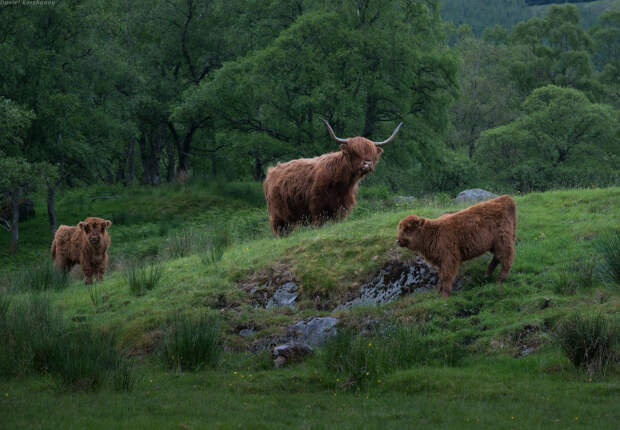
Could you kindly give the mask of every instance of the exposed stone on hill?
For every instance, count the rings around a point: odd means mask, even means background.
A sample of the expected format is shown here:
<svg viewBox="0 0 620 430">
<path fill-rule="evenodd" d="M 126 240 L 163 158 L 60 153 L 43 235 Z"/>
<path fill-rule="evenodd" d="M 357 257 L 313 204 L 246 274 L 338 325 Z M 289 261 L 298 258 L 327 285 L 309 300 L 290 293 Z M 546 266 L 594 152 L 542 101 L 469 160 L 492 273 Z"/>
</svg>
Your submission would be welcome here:
<svg viewBox="0 0 620 430">
<path fill-rule="evenodd" d="M 269 309 L 276 307 L 286 307 L 295 308 L 295 300 L 299 295 L 298 291 L 299 289 L 296 283 L 291 281 L 286 283 L 278 288 L 270 299 L 267 303 L 266 308 Z"/>
<path fill-rule="evenodd" d="M 458 203 L 471 203 L 489 200 L 499 196 L 483 189 L 469 189 L 463 191 L 458 194 L 455 200 Z"/>
<path fill-rule="evenodd" d="M 304 343 L 292 341 L 275 347 L 272 352 L 272 357 L 274 360 L 275 367 L 281 367 L 288 364 L 301 361 L 308 355 L 313 353 L 313 348 Z"/>
<path fill-rule="evenodd" d="M 420 258 L 414 260 L 409 262 L 403 262 L 397 261 L 388 263 L 382 267 L 377 275 L 369 282 L 361 286 L 359 296 L 337 307 L 336 310 L 349 309 L 352 307 L 364 305 L 378 305 L 385 304 L 404 296 L 436 290 L 438 279 L 437 271 Z M 457 278 L 454 283 L 452 289 L 453 291 L 461 288 L 461 280 Z"/>
<path fill-rule="evenodd" d="M 337 325 L 339 319 L 332 317 L 317 317 L 315 318 L 308 318 L 300 321 L 289 327 L 289 336 L 296 341 L 309 344 L 311 346 L 316 347 L 324 345 L 330 338 L 336 335 L 337 331 L 335 326 Z"/>
</svg>

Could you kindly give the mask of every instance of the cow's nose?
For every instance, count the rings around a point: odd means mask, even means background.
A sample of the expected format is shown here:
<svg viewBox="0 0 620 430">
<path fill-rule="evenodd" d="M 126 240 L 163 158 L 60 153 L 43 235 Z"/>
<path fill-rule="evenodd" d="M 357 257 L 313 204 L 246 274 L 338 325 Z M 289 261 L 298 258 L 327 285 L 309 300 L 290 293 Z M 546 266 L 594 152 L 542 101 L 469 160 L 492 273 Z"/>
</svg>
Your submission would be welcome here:
<svg viewBox="0 0 620 430">
<path fill-rule="evenodd" d="M 407 241 L 406 239 L 400 239 L 400 238 L 396 240 L 397 244 L 402 247 L 406 247 L 408 242 Z"/>
</svg>

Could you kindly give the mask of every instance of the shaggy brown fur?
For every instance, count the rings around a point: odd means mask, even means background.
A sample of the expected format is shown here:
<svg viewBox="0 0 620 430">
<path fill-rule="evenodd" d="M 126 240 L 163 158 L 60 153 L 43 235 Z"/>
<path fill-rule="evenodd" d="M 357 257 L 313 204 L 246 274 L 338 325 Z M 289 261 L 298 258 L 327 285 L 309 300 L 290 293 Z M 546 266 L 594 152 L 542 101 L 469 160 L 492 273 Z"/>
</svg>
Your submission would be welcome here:
<svg viewBox="0 0 620 430">
<path fill-rule="evenodd" d="M 444 298 L 448 296 L 459 266 L 462 261 L 472 259 L 490 251 L 494 256 L 486 271 L 486 277 L 490 276 L 499 263 L 502 267 L 497 281 L 502 282 L 507 276 L 513 263 L 516 222 L 516 207 L 512 197 L 505 195 L 489 201 L 479 203 L 456 213 L 443 215 L 436 219 L 426 219 L 411 214 L 399 222 L 397 244 L 418 252 L 431 264 L 439 269 L 438 291 Z"/>
<path fill-rule="evenodd" d="M 342 219 L 348 215 L 356 202 L 359 181 L 366 175 L 373 171 L 383 151 L 377 144 L 363 137 L 352 137 L 340 145 L 341 151 L 326 154 L 316 157 L 293 160 L 285 163 L 279 163 L 274 167 L 269 169 L 263 186 L 269 214 L 271 229 L 275 235 L 287 235 L 296 223 L 309 223 L 320 225 L 330 219 Z M 388 141 L 394 139 L 397 129 Z"/>
<path fill-rule="evenodd" d="M 74 265 L 80 264 L 85 277 L 85 284 L 92 284 L 92 276 L 96 275 L 98 281 L 102 281 L 107 265 L 107 251 L 111 241 L 106 229 L 111 226 L 111 221 L 95 217 L 90 217 L 79 223 L 77 227 L 62 225 L 58 228 L 51 246 L 51 255 L 54 260 L 56 268 L 67 272 L 71 270 Z"/>
</svg>

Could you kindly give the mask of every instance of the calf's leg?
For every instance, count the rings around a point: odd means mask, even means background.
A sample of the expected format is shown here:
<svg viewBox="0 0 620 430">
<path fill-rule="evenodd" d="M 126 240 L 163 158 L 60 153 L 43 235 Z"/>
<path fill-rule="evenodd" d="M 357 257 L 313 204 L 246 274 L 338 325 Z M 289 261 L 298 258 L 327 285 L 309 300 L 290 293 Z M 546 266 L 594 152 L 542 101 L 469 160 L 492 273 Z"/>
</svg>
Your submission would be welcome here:
<svg viewBox="0 0 620 430">
<path fill-rule="evenodd" d="M 454 260 L 446 260 L 441 263 L 439 270 L 438 291 L 441 295 L 442 298 L 446 298 L 450 295 L 452 286 L 458 270 L 459 262 Z"/>
</svg>

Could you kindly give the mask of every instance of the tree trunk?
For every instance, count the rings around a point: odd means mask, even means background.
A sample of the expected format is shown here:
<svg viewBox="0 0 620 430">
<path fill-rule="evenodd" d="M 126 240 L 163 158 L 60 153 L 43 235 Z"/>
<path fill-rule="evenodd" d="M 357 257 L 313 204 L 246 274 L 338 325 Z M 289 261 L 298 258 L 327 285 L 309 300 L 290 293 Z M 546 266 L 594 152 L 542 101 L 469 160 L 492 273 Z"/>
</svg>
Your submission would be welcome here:
<svg viewBox="0 0 620 430">
<path fill-rule="evenodd" d="M 257 154 L 256 156 L 255 154 L 254 176 L 254 181 L 260 182 L 264 180 L 265 176 L 262 162 Z"/>
<path fill-rule="evenodd" d="M 215 151 L 211 153 L 211 159 L 212 177 L 215 179 L 217 176 L 217 156 L 215 152 Z"/>
<path fill-rule="evenodd" d="M 47 205 L 48 215 L 50 227 L 51 237 L 53 241 L 57 228 L 57 220 L 55 212 L 55 191 L 52 186 L 48 186 Z"/>
<path fill-rule="evenodd" d="M 129 143 L 127 162 L 128 160 L 128 168 L 125 182 L 125 186 L 132 184 L 134 179 L 134 162 L 135 140 L 136 139 L 132 138 Z"/>
<path fill-rule="evenodd" d="M 140 151 L 143 168 L 141 183 L 145 185 L 161 185 L 161 178 L 159 169 L 160 165 L 160 149 L 157 144 L 155 138 L 151 136 L 147 138 L 144 134 L 140 138 L 139 142 L 140 146 Z"/>
<path fill-rule="evenodd" d="M 377 112 L 377 102 L 376 98 L 368 96 L 366 104 L 365 118 L 365 122 L 363 136 L 367 138 L 370 138 L 375 129 L 376 120 Z"/>
<path fill-rule="evenodd" d="M 187 174 L 189 169 L 189 157 L 192 143 L 193 135 L 198 128 L 196 125 L 192 125 L 180 145 L 177 146 L 178 150 L 178 161 L 177 174 L 184 172 Z"/>
<path fill-rule="evenodd" d="M 11 195 L 11 211 L 12 215 L 11 236 L 11 241 L 9 250 L 9 254 L 12 255 L 16 254 L 18 248 L 19 230 L 19 206 L 20 190 L 18 187 Z"/>
<path fill-rule="evenodd" d="M 174 143 L 171 139 L 167 146 L 167 182 L 170 183 L 174 181 L 175 177 L 175 152 Z"/>
</svg>

